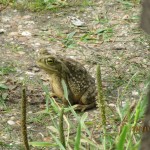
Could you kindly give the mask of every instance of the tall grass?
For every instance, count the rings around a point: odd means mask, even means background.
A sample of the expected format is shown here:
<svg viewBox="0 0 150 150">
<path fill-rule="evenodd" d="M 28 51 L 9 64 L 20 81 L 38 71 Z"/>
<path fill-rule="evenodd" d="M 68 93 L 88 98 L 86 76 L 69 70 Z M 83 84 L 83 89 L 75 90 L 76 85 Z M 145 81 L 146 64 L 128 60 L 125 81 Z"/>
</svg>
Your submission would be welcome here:
<svg viewBox="0 0 150 150">
<path fill-rule="evenodd" d="M 125 95 L 131 90 L 132 83 L 137 76 L 139 74 L 137 73 L 129 80 L 124 89 L 119 95 L 116 103 L 114 112 L 109 108 L 111 107 L 106 107 L 109 104 L 105 104 L 106 113 L 106 122 L 99 125 L 104 127 L 96 130 L 104 131 L 99 135 L 99 141 L 97 141 L 93 135 L 92 130 L 90 130 L 86 123 L 88 116 L 88 112 L 82 113 L 78 113 L 74 110 L 74 106 L 68 105 L 70 106 L 64 109 L 63 117 L 62 122 L 63 120 L 63 126 L 59 123 L 57 121 L 53 120 L 54 116 L 58 118 L 61 116 L 61 110 L 54 98 L 50 98 L 50 96 L 46 96 L 47 101 L 50 101 L 47 104 L 46 112 L 49 113 L 50 117 L 52 121 L 50 126 L 48 127 L 49 133 L 53 140 L 49 142 L 30 142 L 29 144 L 35 147 L 46 147 L 59 149 L 64 150 L 64 149 L 73 150 L 71 149 L 78 150 L 84 150 L 88 149 L 93 150 L 102 150 L 106 149 L 127 150 L 131 149 L 134 150 L 138 150 L 141 138 L 141 133 L 143 132 L 142 125 L 141 121 L 144 115 L 146 103 L 145 93 L 148 83 L 144 85 L 146 86 L 141 93 L 139 99 L 133 102 L 127 99 L 125 105 L 121 105 L 124 100 Z M 68 100 L 68 94 L 67 87 L 64 81 L 62 79 L 62 84 L 64 91 L 64 97 Z M 63 136 L 60 139 L 60 124 L 63 131 Z M 64 135 L 65 142 L 65 147 L 62 139 Z M 48 93 L 47 88 L 42 88 Z M 68 113 L 73 116 L 68 118 Z M 102 120 L 102 117 L 98 118 Z M 116 121 L 117 118 L 117 123 Z"/>
</svg>

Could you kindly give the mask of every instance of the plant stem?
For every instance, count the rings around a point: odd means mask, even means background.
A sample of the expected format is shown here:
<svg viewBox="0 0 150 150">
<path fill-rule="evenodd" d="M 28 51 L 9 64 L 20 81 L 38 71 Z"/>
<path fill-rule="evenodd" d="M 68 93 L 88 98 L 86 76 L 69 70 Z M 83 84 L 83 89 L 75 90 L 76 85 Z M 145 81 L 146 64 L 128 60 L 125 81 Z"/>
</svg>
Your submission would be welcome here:
<svg viewBox="0 0 150 150">
<path fill-rule="evenodd" d="M 106 114 L 105 109 L 106 105 L 105 107 L 105 101 L 103 93 L 102 85 L 101 74 L 100 65 L 97 65 L 97 73 L 96 71 L 97 75 L 97 82 L 98 96 L 98 108 L 99 108 L 102 120 L 103 132 L 104 136 L 103 140 L 104 150 L 106 150 Z"/>
<path fill-rule="evenodd" d="M 24 86 L 22 90 L 22 94 L 21 109 L 21 126 L 22 138 L 25 149 L 25 150 L 29 150 L 29 146 L 28 141 L 27 133 L 26 118 L 26 101 L 27 103 L 26 94 L 26 90 Z"/>
<path fill-rule="evenodd" d="M 65 138 L 64 134 L 63 123 L 63 117 L 64 111 L 64 107 L 61 109 L 59 121 L 59 125 L 60 129 L 59 128 L 60 140 L 61 142 L 65 149 L 66 147 Z"/>
</svg>

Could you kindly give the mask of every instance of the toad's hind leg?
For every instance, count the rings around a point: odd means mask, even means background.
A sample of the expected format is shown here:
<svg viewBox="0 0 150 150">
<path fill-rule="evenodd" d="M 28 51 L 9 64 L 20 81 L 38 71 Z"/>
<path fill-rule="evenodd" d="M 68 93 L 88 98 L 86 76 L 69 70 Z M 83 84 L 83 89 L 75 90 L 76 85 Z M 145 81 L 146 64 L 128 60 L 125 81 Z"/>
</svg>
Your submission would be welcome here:
<svg viewBox="0 0 150 150">
<path fill-rule="evenodd" d="M 91 103 L 86 105 L 77 104 L 76 106 L 78 106 L 74 109 L 77 110 L 78 110 L 82 112 L 86 110 L 91 109 L 95 107 L 96 107 L 96 102 L 95 101 Z"/>
<path fill-rule="evenodd" d="M 85 92 L 80 99 L 79 104 L 78 102 L 77 110 L 81 110 L 82 111 L 90 109 L 96 107 L 96 93 L 95 88 L 91 87 L 89 87 Z"/>
</svg>

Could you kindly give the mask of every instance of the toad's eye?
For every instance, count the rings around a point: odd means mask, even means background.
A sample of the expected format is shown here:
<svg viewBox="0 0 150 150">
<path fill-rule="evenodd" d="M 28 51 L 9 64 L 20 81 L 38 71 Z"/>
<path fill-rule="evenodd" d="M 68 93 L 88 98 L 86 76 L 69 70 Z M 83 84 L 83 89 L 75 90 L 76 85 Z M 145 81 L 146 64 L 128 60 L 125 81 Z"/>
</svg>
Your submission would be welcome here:
<svg viewBox="0 0 150 150">
<path fill-rule="evenodd" d="M 49 64 L 54 62 L 54 59 L 48 58 L 47 57 L 46 62 Z"/>
</svg>

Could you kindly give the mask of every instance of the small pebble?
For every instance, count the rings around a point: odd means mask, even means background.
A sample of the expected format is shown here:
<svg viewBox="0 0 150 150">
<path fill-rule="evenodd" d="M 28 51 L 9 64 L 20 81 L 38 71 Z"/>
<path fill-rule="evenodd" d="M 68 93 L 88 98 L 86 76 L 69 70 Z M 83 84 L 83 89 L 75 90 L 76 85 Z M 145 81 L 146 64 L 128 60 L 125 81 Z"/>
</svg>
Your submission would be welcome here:
<svg viewBox="0 0 150 150">
<path fill-rule="evenodd" d="M 15 122 L 11 120 L 9 120 L 6 122 L 10 125 L 15 125 Z"/>
</svg>

